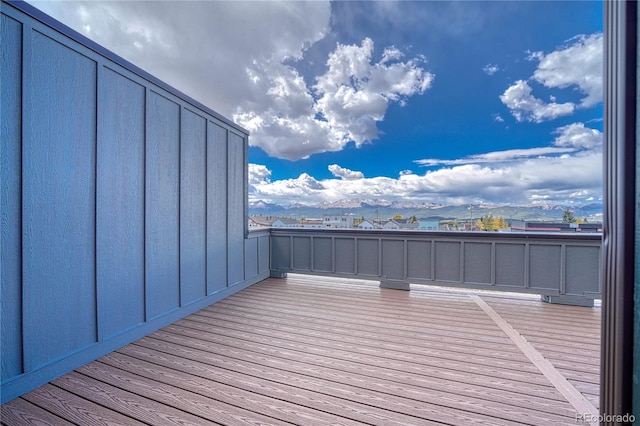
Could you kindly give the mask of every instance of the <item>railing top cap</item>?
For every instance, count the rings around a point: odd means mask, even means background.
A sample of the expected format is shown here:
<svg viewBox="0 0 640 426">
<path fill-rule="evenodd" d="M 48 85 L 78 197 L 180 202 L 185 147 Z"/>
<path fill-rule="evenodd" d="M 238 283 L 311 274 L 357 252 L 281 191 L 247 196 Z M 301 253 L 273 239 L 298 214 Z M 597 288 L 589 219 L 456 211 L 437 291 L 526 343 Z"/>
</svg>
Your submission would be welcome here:
<svg viewBox="0 0 640 426">
<path fill-rule="evenodd" d="M 496 232 L 474 231 L 444 231 L 434 230 L 430 231 L 414 230 L 370 230 L 331 228 L 327 229 L 311 228 L 270 228 L 272 234 L 313 234 L 354 235 L 370 237 L 375 236 L 400 236 L 421 237 L 421 236 L 463 239 L 496 239 L 503 240 L 524 239 L 547 240 L 568 240 L 591 241 L 602 241 L 602 233 L 556 232 Z"/>
</svg>

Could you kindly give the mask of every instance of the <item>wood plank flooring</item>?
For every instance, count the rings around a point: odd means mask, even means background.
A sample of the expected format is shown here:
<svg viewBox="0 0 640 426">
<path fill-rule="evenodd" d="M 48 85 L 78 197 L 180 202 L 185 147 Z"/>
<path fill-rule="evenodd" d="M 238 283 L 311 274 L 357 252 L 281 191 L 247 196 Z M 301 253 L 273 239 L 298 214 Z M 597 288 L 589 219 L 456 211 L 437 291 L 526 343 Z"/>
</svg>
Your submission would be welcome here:
<svg viewBox="0 0 640 426">
<path fill-rule="evenodd" d="M 211 424 L 234 425 L 388 425 L 471 424 L 514 425 L 584 424 L 576 420 L 577 409 L 569 401 L 486 312 L 476 303 L 477 297 L 522 337 L 535 355 L 541 357 L 598 412 L 600 309 L 545 304 L 532 296 L 502 294 L 413 286 L 410 292 L 378 288 L 375 282 L 291 274 L 287 279 L 268 279 L 83 367 L 2 406 L 0 421 L 3 425 L 49 424 L 110 425 L 206 425 Z"/>
</svg>

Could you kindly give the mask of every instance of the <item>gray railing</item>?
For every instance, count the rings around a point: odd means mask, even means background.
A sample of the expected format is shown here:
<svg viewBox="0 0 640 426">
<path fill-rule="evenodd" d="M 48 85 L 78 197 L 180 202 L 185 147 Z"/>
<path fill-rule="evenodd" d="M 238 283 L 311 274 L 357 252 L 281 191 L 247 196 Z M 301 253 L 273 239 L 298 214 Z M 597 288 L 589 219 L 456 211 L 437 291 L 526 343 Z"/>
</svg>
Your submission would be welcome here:
<svg viewBox="0 0 640 426">
<path fill-rule="evenodd" d="M 272 276 L 281 276 L 289 272 L 380 280 L 382 287 L 404 289 L 409 290 L 409 283 L 452 286 L 540 294 L 545 301 L 559 303 L 593 306 L 593 300 L 600 298 L 601 234 L 448 232 L 389 231 L 299 229 L 279 229 L 271 229 L 271 244 L 270 267 Z"/>
</svg>

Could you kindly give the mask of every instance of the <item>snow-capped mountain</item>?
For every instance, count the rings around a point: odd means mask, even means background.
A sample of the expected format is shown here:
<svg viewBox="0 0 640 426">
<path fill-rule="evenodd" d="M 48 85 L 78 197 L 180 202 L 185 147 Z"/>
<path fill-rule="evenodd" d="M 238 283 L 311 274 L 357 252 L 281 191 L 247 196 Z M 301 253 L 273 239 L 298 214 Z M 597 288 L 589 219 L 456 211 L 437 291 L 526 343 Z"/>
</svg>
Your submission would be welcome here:
<svg viewBox="0 0 640 426">
<path fill-rule="evenodd" d="M 348 213 L 367 218 L 378 217 L 382 218 L 391 217 L 397 214 L 407 217 L 414 216 L 421 218 L 446 219 L 446 218 L 459 219 L 479 218 L 488 215 L 509 219 L 553 221 L 561 220 L 564 212 L 568 209 L 572 211 L 575 217 L 584 218 L 592 222 L 602 221 L 602 204 L 596 203 L 576 206 L 564 205 L 542 204 L 517 206 L 509 205 L 483 204 L 446 205 L 431 203 L 418 203 L 410 201 L 392 201 L 380 199 L 364 199 L 354 198 L 354 199 L 323 202 L 312 205 L 293 203 L 287 206 L 283 206 L 259 200 L 251 201 L 249 205 L 249 213 L 253 215 L 264 215 L 306 217 L 321 217 L 325 214 L 343 214 Z"/>
</svg>

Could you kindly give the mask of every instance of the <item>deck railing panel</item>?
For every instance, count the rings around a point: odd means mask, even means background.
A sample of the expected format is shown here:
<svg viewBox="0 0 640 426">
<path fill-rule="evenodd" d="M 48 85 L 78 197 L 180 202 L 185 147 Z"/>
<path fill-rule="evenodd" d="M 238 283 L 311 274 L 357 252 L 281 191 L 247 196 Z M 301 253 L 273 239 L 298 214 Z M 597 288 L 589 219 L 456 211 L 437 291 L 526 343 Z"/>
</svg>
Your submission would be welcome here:
<svg viewBox="0 0 640 426">
<path fill-rule="evenodd" d="M 293 247 L 293 256 L 292 260 L 294 269 L 305 270 L 310 270 L 311 266 L 311 259 L 312 255 L 311 240 L 306 238 L 298 238 L 294 237 L 292 241 Z"/>
<path fill-rule="evenodd" d="M 329 272 L 333 271 L 333 250 L 332 248 L 333 242 L 332 238 L 317 237 L 313 239 L 313 250 L 312 263 L 314 266 L 314 270 L 321 272 Z"/>
<path fill-rule="evenodd" d="M 486 259 L 492 259 L 492 254 L 493 244 L 489 243 L 482 243 L 468 242 L 464 244 L 464 263 L 463 268 L 464 274 L 463 281 L 478 284 L 492 284 L 491 266 L 491 262 L 487 262 Z"/>
<path fill-rule="evenodd" d="M 407 240 L 407 279 L 432 279 L 433 275 L 432 248 L 432 241 L 423 241 Z"/>
<path fill-rule="evenodd" d="M 459 283 L 462 279 L 460 264 L 461 260 L 461 252 L 462 244 L 458 241 L 434 241 L 435 257 L 435 276 L 433 280 L 443 282 Z M 424 277 L 423 279 L 432 280 L 432 278 L 428 278 Z"/>
<path fill-rule="evenodd" d="M 527 287 L 525 280 L 527 272 L 525 266 L 527 259 L 525 256 L 527 247 L 525 243 L 517 243 L 496 243 L 495 260 L 496 279 L 495 284 L 498 287 L 513 287 L 522 288 Z"/>
<path fill-rule="evenodd" d="M 358 275 L 367 276 L 377 276 L 381 274 L 380 269 L 385 267 L 380 264 L 380 252 L 382 248 L 379 241 L 375 239 L 361 238 L 356 239 L 357 247 L 356 257 L 357 256 L 356 266 Z"/>
<path fill-rule="evenodd" d="M 565 269 L 564 273 L 565 283 L 564 293 L 573 295 L 590 294 L 601 296 L 602 290 L 600 283 L 600 275 L 601 251 L 600 247 L 588 246 L 581 246 L 570 244 L 565 245 Z"/>
<path fill-rule="evenodd" d="M 374 271 L 378 270 L 377 274 L 381 275 L 389 279 L 402 280 L 406 277 L 405 264 L 405 244 L 404 240 L 388 239 L 378 241 L 373 240 L 369 240 L 371 245 L 377 246 L 380 253 L 379 268 L 372 264 L 369 265 L 370 275 L 375 275 Z M 365 246 L 361 252 L 362 257 L 367 258 Z M 370 256 L 371 262 L 379 256 Z"/>
<path fill-rule="evenodd" d="M 572 301 L 578 303 L 588 303 L 601 295 L 600 266 L 601 234 L 539 234 L 503 233 L 340 230 L 327 230 L 292 228 L 272 228 L 271 233 L 271 268 L 276 274 L 290 272 L 365 278 L 383 282 L 435 284 L 531 293 L 562 298 L 567 303 Z"/>
<path fill-rule="evenodd" d="M 356 251 L 356 238 L 334 238 L 334 250 L 333 255 L 335 268 L 335 272 L 347 274 L 358 274 L 357 265 L 355 261 Z"/>
<path fill-rule="evenodd" d="M 561 286 L 562 262 L 562 247 L 557 245 L 541 244 L 531 244 L 529 248 L 530 257 L 529 268 L 529 280 L 530 288 L 535 289 L 548 290 L 552 290 Z"/>
</svg>

